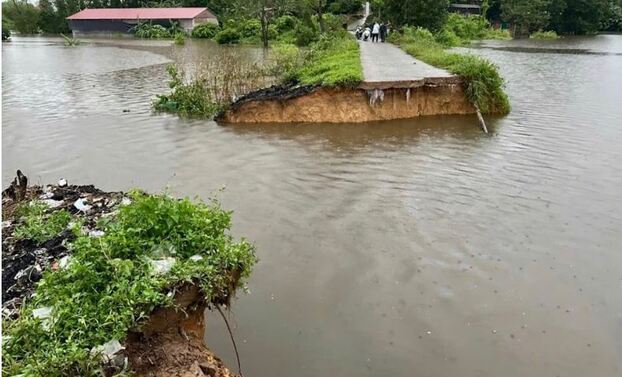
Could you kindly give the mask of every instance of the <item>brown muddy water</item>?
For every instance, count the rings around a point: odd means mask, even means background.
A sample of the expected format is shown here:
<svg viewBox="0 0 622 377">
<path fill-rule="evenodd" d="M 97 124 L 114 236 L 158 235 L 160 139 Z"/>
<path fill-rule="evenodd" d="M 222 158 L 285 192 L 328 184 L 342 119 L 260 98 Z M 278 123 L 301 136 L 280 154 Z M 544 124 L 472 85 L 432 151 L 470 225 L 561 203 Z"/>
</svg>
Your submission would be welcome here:
<svg viewBox="0 0 622 377">
<path fill-rule="evenodd" d="M 124 190 L 136 186 L 156 191 L 168 187 L 175 194 L 217 198 L 234 211 L 234 233 L 255 241 L 261 261 L 250 281 L 251 292 L 235 302 L 232 318 L 246 376 L 578 376 L 622 376 L 622 35 L 605 35 L 554 41 L 486 42 L 469 51 L 489 57 L 501 67 L 514 108 L 510 116 L 490 120 L 491 136 L 480 133 L 474 116 L 440 117 L 362 125 L 294 125 L 230 126 L 151 113 L 149 102 L 157 94 L 167 90 L 166 64 L 171 60 L 201 60 L 218 53 L 213 44 L 189 42 L 183 47 L 137 41 L 66 48 L 58 40 L 17 38 L 3 45 L 2 173 L 4 186 L 19 167 L 35 181 L 46 183 L 65 177 L 75 184 L 93 184 L 105 190 Z M 216 315 L 208 316 L 207 343 L 233 367 L 236 362 L 224 325 Z M 251 59 L 261 58 L 261 50 L 246 49 L 241 53 Z"/>
</svg>

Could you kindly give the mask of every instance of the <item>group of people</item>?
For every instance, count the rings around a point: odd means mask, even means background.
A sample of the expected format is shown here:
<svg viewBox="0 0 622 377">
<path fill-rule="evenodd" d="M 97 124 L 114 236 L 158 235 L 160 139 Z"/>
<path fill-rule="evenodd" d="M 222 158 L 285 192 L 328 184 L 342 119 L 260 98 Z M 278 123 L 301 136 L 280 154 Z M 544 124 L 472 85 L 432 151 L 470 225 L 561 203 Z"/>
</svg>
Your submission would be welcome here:
<svg viewBox="0 0 622 377">
<path fill-rule="evenodd" d="M 365 41 L 371 40 L 373 42 L 379 42 L 379 41 L 384 43 L 388 34 L 389 29 L 387 25 L 383 22 L 380 23 L 376 22 L 372 25 L 364 26 L 360 26 L 356 29 L 355 34 L 356 38 Z"/>
</svg>

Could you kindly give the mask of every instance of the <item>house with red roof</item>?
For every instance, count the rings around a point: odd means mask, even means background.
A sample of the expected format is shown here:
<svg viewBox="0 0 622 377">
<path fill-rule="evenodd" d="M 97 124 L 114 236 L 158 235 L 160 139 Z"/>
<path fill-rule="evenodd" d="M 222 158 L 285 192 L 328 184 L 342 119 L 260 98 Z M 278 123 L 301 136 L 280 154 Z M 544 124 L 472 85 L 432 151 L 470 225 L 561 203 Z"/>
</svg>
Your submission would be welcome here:
<svg viewBox="0 0 622 377">
<path fill-rule="evenodd" d="M 119 33 L 129 33 L 134 26 L 141 22 L 149 22 L 167 27 L 173 22 L 178 22 L 181 27 L 186 31 L 190 31 L 197 25 L 205 23 L 218 23 L 216 16 L 207 8 L 203 7 L 182 7 L 178 8 L 119 8 L 85 9 L 66 18 L 74 36 L 95 35 L 109 36 Z"/>
</svg>

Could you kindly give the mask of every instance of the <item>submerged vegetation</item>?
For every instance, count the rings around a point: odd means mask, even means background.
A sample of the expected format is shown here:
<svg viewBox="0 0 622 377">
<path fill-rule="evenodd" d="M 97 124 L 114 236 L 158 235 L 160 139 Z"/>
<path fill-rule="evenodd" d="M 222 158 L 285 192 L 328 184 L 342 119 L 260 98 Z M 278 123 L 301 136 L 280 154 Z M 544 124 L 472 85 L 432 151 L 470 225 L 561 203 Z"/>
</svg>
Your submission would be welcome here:
<svg viewBox="0 0 622 377">
<path fill-rule="evenodd" d="M 541 30 L 531 34 L 530 37 L 531 39 L 544 40 L 553 40 L 558 39 L 560 38 L 558 34 L 554 31 L 543 31 Z"/>
<path fill-rule="evenodd" d="M 194 117 L 209 118 L 222 111 L 236 98 L 251 91 L 264 87 L 271 82 L 265 67 L 257 64 L 244 63 L 235 51 L 227 50 L 220 55 L 208 60 L 204 63 L 193 67 L 193 77 L 187 77 L 184 71 L 174 65 L 170 65 L 167 69 L 171 79 L 169 83 L 171 93 L 158 96 L 153 105 L 157 111 L 174 113 L 187 117 Z M 229 64 L 220 64 L 226 60 Z"/>
<path fill-rule="evenodd" d="M 443 45 L 438 42 L 432 33 L 425 29 L 406 27 L 401 34 L 393 33 L 390 40 L 402 47 L 405 51 L 427 63 L 447 70 L 462 77 L 464 81 L 466 94 L 470 101 L 480 109 L 484 114 L 491 113 L 505 114 L 509 112 L 510 108 L 508 97 L 503 90 L 504 81 L 499 74 L 498 69 L 495 65 L 486 59 L 474 55 L 453 53 L 445 50 Z"/>
<path fill-rule="evenodd" d="M 179 200 L 166 195 L 149 195 L 137 191 L 129 194 L 131 203 L 119 206 L 115 214 L 97 223 L 99 236 L 82 232 L 79 226 L 73 226 L 74 237 L 68 246 L 71 253 L 68 261 L 52 271 L 45 271 L 33 297 L 27 297 L 16 320 L 4 319 L 3 356 L 3 374 L 33 376 L 96 376 L 105 375 L 99 353 L 91 351 L 112 340 L 123 342 L 129 330 L 141 324 L 156 308 L 171 306 L 176 290 L 186 284 L 199 286 L 206 301 L 216 304 L 226 303 L 249 275 L 256 260 L 253 246 L 245 240 L 236 241 L 228 234 L 231 224 L 231 212 L 223 211 L 215 201 L 207 204 L 186 199 Z M 25 237 L 37 243 L 66 230 L 69 220 L 77 224 L 81 223 L 81 214 L 71 215 L 65 210 L 54 211 L 39 202 L 33 202 L 16 212 L 14 221 L 18 222 L 14 236 Z"/>
</svg>

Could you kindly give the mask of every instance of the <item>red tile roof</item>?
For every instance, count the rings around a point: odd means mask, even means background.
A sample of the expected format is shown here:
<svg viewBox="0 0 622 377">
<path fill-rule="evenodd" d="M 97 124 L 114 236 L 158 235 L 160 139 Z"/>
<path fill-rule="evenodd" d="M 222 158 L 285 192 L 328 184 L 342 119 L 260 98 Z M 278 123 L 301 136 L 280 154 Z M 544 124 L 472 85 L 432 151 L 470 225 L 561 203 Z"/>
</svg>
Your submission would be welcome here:
<svg viewBox="0 0 622 377">
<path fill-rule="evenodd" d="M 207 8 L 197 8 L 115 8 L 93 9 L 85 9 L 68 17 L 67 20 L 98 20 L 139 19 L 144 20 L 167 19 L 193 19 L 203 12 L 207 12 L 206 16 L 210 18 L 216 18 Z"/>
</svg>

